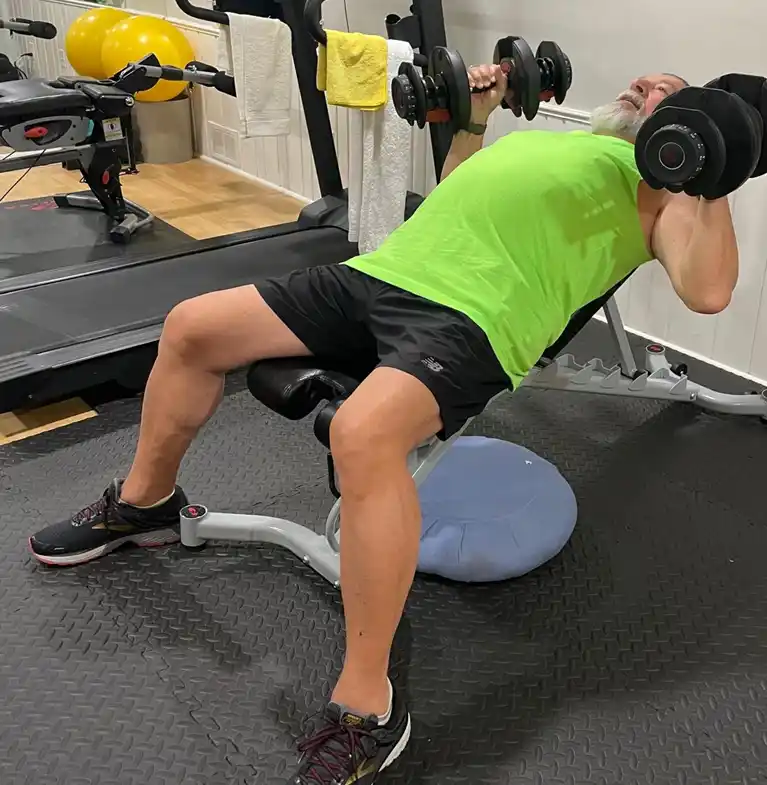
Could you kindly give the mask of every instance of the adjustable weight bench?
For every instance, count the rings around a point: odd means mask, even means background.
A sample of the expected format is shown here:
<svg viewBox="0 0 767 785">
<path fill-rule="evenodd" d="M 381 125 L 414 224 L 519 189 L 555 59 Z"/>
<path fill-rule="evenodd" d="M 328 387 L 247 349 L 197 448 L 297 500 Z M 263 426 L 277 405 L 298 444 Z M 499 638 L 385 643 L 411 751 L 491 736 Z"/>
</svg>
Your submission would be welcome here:
<svg viewBox="0 0 767 785">
<path fill-rule="evenodd" d="M 104 211 L 110 220 L 110 238 L 116 243 L 127 244 L 136 232 L 151 225 L 154 219 L 150 212 L 123 197 L 120 175 L 122 170 L 121 152 L 127 151 L 126 129 L 134 102 L 133 96 L 110 83 L 83 79 L 61 78 L 56 80 L 31 79 L 0 83 L 0 147 L 6 146 L 22 155 L 0 156 L 0 173 L 54 164 L 75 162 L 91 192 L 60 195 L 54 197 L 56 206 Z"/>
<path fill-rule="evenodd" d="M 192 550 L 204 547 L 206 540 L 243 541 L 269 543 L 287 548 L 336 587 L 340 587 L 340 495 L 330 450 L 330 424 L 334 415 L 366 375 L 365 369 L 339 368 L 317 357 L 264 360 L 251 366 L 247 376 L 248 387 L 252 395 L 271 410 L 290 420 L 302 420 L 320 406 L 314 425 L 315 436 L 328 451 L 329 484 L 336 501 L 326 521 L 324 534 L 318 534 L 299 523 L 267 516 L 212 512 L 200 504 L 190 504 L 181 511 L 180 529 L 182 545 Z M 683 402 L 714 411 L 758 416 L 767 420 L 767 396 L 764 391 L 760 394 L 726 395 L 690 382 L 685 366 L 671 366 L 666 359 L 664 347 L 655 344 L 647 347 L 647 368 L 638 369 L 613 295 L 622 283 L 576 313 L 559 339 L 549 348 L 524 382 L 523 386 Z M 562 353 L 575 336 L 600 309 L 604 312 L 621 359 L 620 364 L 610 368 L 598 357 L 584 365 L 578 364 L 572 355 Z M 444 442 L 435 437 L 418 447 L 408 458 L 412 475 L 418 488 L 469 425 L 469 420 L 462 430 Z"/>
<path fill-rule="evenodd" d="M 317 357 L 264 360 L 251 366 L 247 376 L 248 388 L 253 396 L 273 411 L 291 420 L 304 419 L 323 403 L 313 423 L 315 436 L 328 451 L 329 484 L 336 501 L 326 521 L 324 535 L 317 534 L 304 525 L 283 519 L 257 515 L 215 513 L 199 504 L 190 504 L 181 511 L 181 541 L 183 546 L 192 550 L 204 547 L 206 540 L 250 541 L 276 544 L 288 549 L 337 587 L 340 586 L 340 496 L 330 448 L 330 426 L 333 416 L 364 378 L 365 373 L 343 371 Z M 418 487 L 458 437 L 458 433 L 443 442 L 435 437 L 414 450 L 409 457 L 409 466 Z"/>
</svg>

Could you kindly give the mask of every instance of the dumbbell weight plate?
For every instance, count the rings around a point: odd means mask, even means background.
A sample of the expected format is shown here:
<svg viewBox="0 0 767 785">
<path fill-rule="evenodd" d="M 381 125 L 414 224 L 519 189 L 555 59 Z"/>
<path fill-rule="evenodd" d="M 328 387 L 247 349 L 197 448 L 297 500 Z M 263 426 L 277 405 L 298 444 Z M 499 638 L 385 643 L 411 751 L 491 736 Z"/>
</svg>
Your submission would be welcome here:
<svg viewBox="0 0 767 785">
<path fill-rule="evenodd" d="M 765 123 L 767 123 L 767 79 L 753 74 L 730 73 L 721 76 L 705 84 L 705 88 L 718 88 L 737 95 L 745 101 L 749 108 L 750 120 L 761 149 L 759 161 L 751 177 L 759 177 L 767 173 L 767 133 L 765 133 Z"/>
<path fill-rule="evenodd" d="M 508 87 L 511 92 L 514 88 L 514 68 L 512 60 L 514 54 L 513 43 L 519 38 L 515 36 L 508 36 L 498 40 L 495 47 L 493 61 L 496 65 L 505 64 L 509 67 L 505 69 L 508 80 Z M 509 100 L 506 96 L 501 104 L 503 108 L 510 109 L 516 117 L 520 117 L 522 113 L 521 106 L 515 96 Z"/>
<path fill-rule="evenodd" d="M 684 191 L 692 196 L 711 192 L 717 185 L 724 171 L 727 158 L 724 140 L 716 126 L 706 114 L 691 107 L 681 108 L 665 104 L 664 100 L 638 132 L 635 144 L 635 152 L 638 169 L 644 180 L 652 187 L 658 189 L 667 187 L 674 192 Z M 689 129 L 700 141 L 705 151 L 702 169 L 697 173 L 696 149 L 690 143 L 690 133 L 681 131 L 680 127 Z M 668 153 L 668 145 L 677 139 L 686 157 L 683 161 L 664 160 L 664 153 Z"/>
<path fill-rule="evenodd" d="M 747 104 L 738 96 L 721 89 L 694 87 L 687 87 L 666 98 L 643 126 L 637 138 L 637 146 L 641 139 L 646 140 L 661 127 L 668 124 L 676 124 L 688 126 L 702 137 L 707 149 L 707 162 L 702 173 L 683 189 L 691 196 L 703 196 L 708 199 L 720 198 L 735 191 L 753 174 L 761 152 L 761 140 L 755 132 Z M 720 177 L 712 185 L 709 164 L 715 156 L 724 160 Z M 661 108 L 665 113 L 660 115 Z"/>
<path fill-rule="evenodd" d="M 691 91 L 700 90 L 700 103 L 696 106 L 708 116 L 721 133 L 726 151 L 726 162 L 723 173 L 712 193 L 697 190 L 696 195 L 704 195 L 708 198 L 720 198 L 735 191 L 749 179 L 757 164 L 761 153 L 761 138 L 756 137 L 749 113 L 748 106 L 739 96 L 722 90 L 697 88 L 685 88 Z M 690 97 L 694 101 L 692 93 Z"/>
<path fill-rule="evenodd" d="M 513 95 L 511 102 L 505 102 L 518 118 L 523 113 L 528 121 L 534 120 L 540 106 L 541 78 L 540 69 L 533 52 L 528 43 L 523 38 L 511 36 L 498 40 L 494 55 L 494 64 L 501 64 L 507 60 L 511 61 L 512 67 L 509 73 L 509 87 L 512 91 Z"/>
<path fill-rule="evenodd" d="M 429 73 L 439 88 L 444 88 L 447 101 L 447 109 L 450 115 L 450 120 L 454 133 L 469 127 L 471 120 L 471 93 L 469 85 L 467 68 L 459 53 L 443 47 L 435 47 L 430 57 L 429 64 Z"/>
<path fill-rule="evenodd" d="M 417 122 L 419 128 L 424 128 L 426 121 L 426 93 L 423 80 L 419 72 L 412 63 L 406 62 L 400 65 L 398 76 L 393 79 L 391 86 L 393 104 L 398 115 L 412 125 Z"/>
<path fill-rule="evenodd" d="M 539 46 L 536 54 L 536 58 L 546 58 L 551 60 L 554 64 L 554 85 L 553 83 L 554 97 L 557 104 L 562 104 L 572 84 L 572 66 L 570 61 L 561 48 L 554 41 L 544 41 Z"/>
</svg>

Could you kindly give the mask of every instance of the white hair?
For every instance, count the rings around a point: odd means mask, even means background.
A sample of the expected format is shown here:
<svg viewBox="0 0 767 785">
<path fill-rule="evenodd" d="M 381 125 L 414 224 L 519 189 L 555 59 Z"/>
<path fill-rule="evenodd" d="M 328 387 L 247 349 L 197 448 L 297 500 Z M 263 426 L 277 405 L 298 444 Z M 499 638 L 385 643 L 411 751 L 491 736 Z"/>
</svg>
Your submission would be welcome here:
<svg viewBox="0 0 767 785">
<path fill-rule="evenodd" d="M 591 124 L 593 132 L 617 136 L 634 142 L 637 135 L 646 118 L 642 116 L 633 108 L 620 101 L 615 101 L 596 108 L 591 114 Z"/>
</svg>

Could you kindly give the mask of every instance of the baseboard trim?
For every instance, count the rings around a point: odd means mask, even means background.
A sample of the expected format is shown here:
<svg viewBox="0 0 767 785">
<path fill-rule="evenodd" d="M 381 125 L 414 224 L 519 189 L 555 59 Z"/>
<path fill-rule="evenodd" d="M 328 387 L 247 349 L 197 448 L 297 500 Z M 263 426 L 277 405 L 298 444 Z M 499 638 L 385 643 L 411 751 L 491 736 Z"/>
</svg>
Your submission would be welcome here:
<svg viewBox="0 0 767 785">
<path fill-rule="evenodd" d="M 278 192 L 303 204 L 309 204 L 312 200 L 288 189 L 254 175 L 231 165 L 214 157 L 206 155 L 201 155 L 200 160 L 213 164 L 230 172 L 241 176 L 268 189 Z"/>
</svg>

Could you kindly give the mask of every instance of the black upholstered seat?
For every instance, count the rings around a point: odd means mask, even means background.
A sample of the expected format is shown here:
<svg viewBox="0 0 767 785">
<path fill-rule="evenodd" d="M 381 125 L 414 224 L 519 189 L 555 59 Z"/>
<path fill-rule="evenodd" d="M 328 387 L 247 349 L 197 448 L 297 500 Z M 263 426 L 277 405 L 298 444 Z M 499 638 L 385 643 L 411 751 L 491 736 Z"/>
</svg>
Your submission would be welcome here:
<svg viewBox="0 0 767 785">
<path fill-rule="evenodd" d="M 249 390 L 254 397 L 273 411 L 288 419 L 299 420 L 308 416 L 319 404 L 326 402 L 315 420 L 314 429 L 316 438 L 326 447 L 330 447 L 330 423 L 340 404 L 350 396 L 371 369 L 351 369 L 339 370 L 336 362 L 315 357 L 298 357 L 269 359 L 257 362 L 250 367 L 247 378 Z"/>
<path fill-rule="evenodd" d="M 91 105 L 91 99 L 80 90 L 56 87 L 50 82 L 39 79 L 23 79 L 0 84 L 0 121 L 50 116 L 60 113 L 66 114 L 86 109 Z"/>
<path fill-rule="evenodd" d="M 253 364 L 249 369 L 247 381 L 251 394 L 269 408 L 287 419 L 298 420 L 305 418 L 322 402 L 342 398 L 348 398 L 362 380 L 361 374 L 341 371 L 332 362 L 311 356 L 305 357 L 267 359 Z"/>
</svg>

